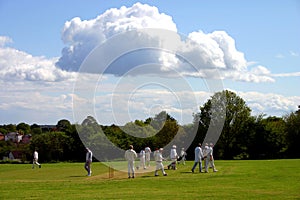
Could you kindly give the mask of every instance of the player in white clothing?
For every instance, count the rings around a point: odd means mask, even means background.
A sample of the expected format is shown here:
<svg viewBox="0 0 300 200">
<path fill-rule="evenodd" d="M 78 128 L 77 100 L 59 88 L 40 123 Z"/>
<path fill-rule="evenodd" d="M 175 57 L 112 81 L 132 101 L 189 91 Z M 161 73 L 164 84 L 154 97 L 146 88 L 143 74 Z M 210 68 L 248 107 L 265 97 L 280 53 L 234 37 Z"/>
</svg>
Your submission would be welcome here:
<svg viewBox="0 0 300 200">
<path fill-rule="evenodd" d="M 36 149 L 33 154 L 33 161 L 32 168 L 34 169 L 35 164 L 39 166 L 39 168 L 41 168 L 41 164 L 39 163 L 38 162 L 38 153 Z"/>
<path fill-rule="evenodd" d="M 199 164 L 199 171 L 201 174 L 202 170 L 202 163 L 203 153 L 201 148 L 201 144 L 199 143 L 197 147 L 196 147 L 194 151 L 195 157 L 194 164 L 191 171 L 194 173 L 195 167 L 196 169 L 197 164 Z"/>
<path fill-rule="evenodd" d="M 133 150 L 133 145 L 130 145 L 128 150 L 125 151 L 125 158 L 128 162 L 128 178 L 135 178 L 135 175 L 134 162 L 137 157 L 137 153 Z M 132 176 L 129 175 L 131 174 Z"/>
<path fill-rule="evenodd" d="M 145 150 L 145 157 L 146 167 L 150 167 L 150 159 L 151 151 L 150 147 L 146 147 Z"/>
<path fill-rule="evenodd" d="M 184 166 L 185 164 L 187 153 L 186 153 L 184 148 L 182 148 L 180 154 L 180 156 L 178 164 L 182 163 Z"/>
<path fill-rule="evenodd" d="M 88 148 L 86 148 L 86 161 L 84 167 L 87 172 L 88 172 L 87 176 L 91 176 L 92 171 L 91 170 L 92 157 L 93 157 L 92 151 Z"/>
<path fill-rule="evenodd" d="M 178 157 L 178 155 L 176 149 L 176 145 L 173 145 L 171 150 L 170 153 L 170 157 L 172 162 L 168 165 L 168 169 L 170 169 L 170 167 L 174 170 L 176 170 L 176 165 Z"/>
<path fill-rule="evenodd" d="M 154 157 L 156 164 L 155 176 L 158 176 L 158 171 L 161 170 L 164 176 L 167 176 L 167 173 L 165 173 L 164 168 L 162 161 L 165 160 L 162 155 L 163 148 L 159 148 L 161 149 L 155 151 L 153 155 L 154 155 Z"/>
<path fill-rule="evenodd" d="M 208 173 L 208 169 L 209 165 L 211 165 L 213 169 L 213 172 L 217 172 L 218 171 L 215 166 L 214 164 L 213 151 L 213 146 L 214 146 L 211 142 L 209 147 L 207 143 L 206 142 L 204 150 L 205 166 L 205 172 Z"/>
<path fill-rule="evenodd" d="M 141 150 L 139 154 L 139 156 L 140 162 L 138 167 L 137 168 L 137 169 L 141 168 L 146 169 L 145 162 L 145 151 L 143 150 Z"/>
</svg>

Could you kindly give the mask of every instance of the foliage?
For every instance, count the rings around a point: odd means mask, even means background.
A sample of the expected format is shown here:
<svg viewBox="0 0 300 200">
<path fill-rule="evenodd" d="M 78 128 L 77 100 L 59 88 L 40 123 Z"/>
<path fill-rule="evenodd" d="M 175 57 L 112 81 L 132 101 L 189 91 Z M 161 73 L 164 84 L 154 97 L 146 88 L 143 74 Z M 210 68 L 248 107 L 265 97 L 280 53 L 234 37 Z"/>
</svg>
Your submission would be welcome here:
<svg viewBox="0 0 300 200">
<path fill-rule="evenodd" d="M 245 130 L 245 128 L 250 119 L 250 115 L 251 109 L 246 105 L 245 101 L 234 93 L 230 91 L 226 90 L 221 92 L 216 93 L 200 108 L 199 119 L 199 124 L 201 132 L 207 132 L 209 127 L 219 126 L 220 122 L 223 125 L 224 124 L 217 146 L 215 150 L 217 156 L 226 159 L 231 159 L 235 156 L 241 154 L 242 148 L 238 142 L 239 139 Z"/>
<path fill-rule="evenodd" d="M 25 123 L 0 125 L 0 132 L 5 135 L 11 132 L 18 132 L 22 134 L 32 134 L 31 144 L 14 143 L 10 141 L 0 141 L 0 158 L 7 156 L 10 151 L 18 151 L 23 153 L 22 159 L 31 161 L 33 150 L 38 147 L 40 155 L 40 161 L 44 162 L 59 161 L 83 161 L 85 158 L 85 146 L 102 153 L 101 157 L 105 157 L 104 153 L 111 150 L 107 143 L 112 143 L 118 149 L 127 149 L 130 144 L 133 144 L 136 151 L 138 152 L 148 146 L 153 150 L 156 148 L 165 147 L 171 142 L 179 147 L 187 147 L 188 159 L 194 159 L 194 149 L 197 144 L 213 140 L 214 138 L 206 137 L 208 130 L 216 130 L 222 127 L 220 137 L 214 148 L 214 156 L 218 159 L 263 159 L 286 158 L 300 158 L 300 154 L 298 148 L 300 145 L 300 109 L 283 117 L 266 116 L 262 114 L 258 116 L 251 116 L 251 110 L 246 104 L 244 100 L 233 92 L 226 90 L 216 93 L 202 106 L 200 106 L 200 112 L 193 114 L 193 123 L 184 125 L 180 125 L 176 120 L 165 111 L 159 113 L 153 117 L 150 117 L 145 120 L 136 120 L 128 123 L 123 126 L 112 125 L 106 126 L 100 125 L 93 116 L 89 116 L 80 124 L 71 124 L 68 120 L 64 119 L 59 120 L 56 125 L 46 125 L 40 126 L 36 124 L 29 125 Z M 186 143 L 191 144 L 189 149 Z"/>
<path fill-rule="evenodd" d="M 287 151 L 288 157 L 296 158 L 300 156 L 299 148 L 300 144 L 300 108 L 299 110 L 295 112 L 290 114 L 290 115 L 285 117 L 286 127 L 285 125 L 286 135 L 286 139 Z"/>
</svg>

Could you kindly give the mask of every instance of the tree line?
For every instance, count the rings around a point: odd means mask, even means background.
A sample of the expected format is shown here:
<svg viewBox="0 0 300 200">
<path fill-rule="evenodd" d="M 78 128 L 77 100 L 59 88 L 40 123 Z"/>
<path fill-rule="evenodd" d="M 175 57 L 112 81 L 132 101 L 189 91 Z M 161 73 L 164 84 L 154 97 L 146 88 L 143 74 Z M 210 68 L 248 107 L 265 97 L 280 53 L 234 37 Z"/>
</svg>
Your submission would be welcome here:
<svg viewBox="0 0 300 200">
<path fill-rule="evenodd" d="M 10 132 L 18 132 L 24 134 L 32 134 L 31 142 L 27 144 L 18 143 L 14 143 L 10 141 L 0 141 L 0 158 L 7 155 L 10 151 L 17 151 L 22 152 L 22 159 L 25 161 L 31 161 L 34 149 L 38 149 L 41 162 L 74 161 L 83 161 L 85 158 L 85 144 L 99 152 L 106 152 L 107 145 L 105 141 L 109 141 L 119 148 L 124 150 L 128 148 L 129 144 L 133 144 L 136 150 L 139 151 L 147 146 L 153 149 L 165 146 L 171 142 L 179 147 L 185 147 L 184 141 L 193 138 L 187 151 L 188 159 L 194 159 L 194 149 L 198 143 L 202 143 L 209 129 L 218 124 L 218 120 L 222 120 L 222 128 L 218 139 L 214 149 L 214 154 L 217 159 L 268 159 L 291 158 L 300 158 L 300 153 L 297 148 L 300 144 L 300 106 L 298 110 L 281 117 L 269 116 L 267 117 L 263 114 L 256 116 L 251 116 L 251 110 L 246 104 L 244 100 L 233 92 L 225 90 L 220 92 L 215 93 L 204 105 L 199 107 L 199 112 L 193 114 L 193 121 L 191 124 L 181 125 L 171 116 L 167 112 L 163 111 L 151 118 L 129 122 L 123 126 L 114 125 L 114 124 L 108 126 L 100 125 L 92 116 L 88 116 L 81 124 L 71 124 L 68 120 L 62 119 L 51 129 L 44 129 L 40 126 L 36 124 L 30 125 L 25 123 L 1 125 L 0 130 L 4 135 Z"/>
</svg>

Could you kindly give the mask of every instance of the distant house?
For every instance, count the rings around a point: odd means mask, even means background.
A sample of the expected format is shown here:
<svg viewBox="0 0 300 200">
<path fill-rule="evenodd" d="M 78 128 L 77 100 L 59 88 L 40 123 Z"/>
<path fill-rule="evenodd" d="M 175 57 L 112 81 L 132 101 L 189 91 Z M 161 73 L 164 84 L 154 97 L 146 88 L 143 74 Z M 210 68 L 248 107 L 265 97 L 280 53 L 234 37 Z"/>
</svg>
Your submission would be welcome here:
<svg viewBox="0 0 300 200">
<path fill-rule="evenodd" d="M 26 144 L 30 143 L 32 136 L 33 135 L 29 134 L 27 135 L 23 135 L 21 142 L 25 144 Z"/>
<path fill-rule="evenodd" d="M 0 134 L 0 141 L 6 140 L 5 139 L 5 135 L 1 133 Z"/>
<path fill-rule="evenodd" d="M 12 160 L 21 160 L 23 155 L 21 151 L 11 151 L 8 156 L 9 159 Z"/>
<path fill-rule="evenodd" d="M 40 125 L 40 127 L 42 131 L 42 132 L 46 132 L 57 131 L 56 125 Z"/>
<path fill-rule="evenodd" d="M 13 141 L 11 142 L 19 143 L 22 139 L 23 135 L 18 133 L 19 132 L 11 132 L 5 135 L 5 141 Z"/>
</svg>

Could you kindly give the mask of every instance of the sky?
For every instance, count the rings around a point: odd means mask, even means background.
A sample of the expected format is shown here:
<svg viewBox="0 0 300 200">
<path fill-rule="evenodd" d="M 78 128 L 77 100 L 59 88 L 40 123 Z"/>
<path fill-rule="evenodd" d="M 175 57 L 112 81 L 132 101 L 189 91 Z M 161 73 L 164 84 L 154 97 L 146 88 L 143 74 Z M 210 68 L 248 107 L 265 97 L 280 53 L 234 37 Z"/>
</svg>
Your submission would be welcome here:
<svg viewBox="0 0 300 200">
<path fill-rule="evenodd" d="M 153 1 L 99 1 L 95 0 L 33 1 L 0 0 L 0 124 L 17 124 L 23 122 L 30 124 L 55 124 L 62 119 L 66 119 L 73 123 L 80 123 L 88 115 L 94 116 L 100 124 L 123 124 L 137 119 L 143 120 L 165 110 L 182 124 L 191 123 L 193 113 L 199 112 L 199 108 L 216 92 L 227 89 L 232 91 L 245 100 L 247 106 L 251 108 L 253 116 L 262 114 L 281 117 L 295 111 L 300 103 L 300 36 L 300 2 L 296 0 L 239 1 L 235 0 L 223 1 L 219 0 L 205 1 L 188 0 L 184 1 L 175 0 Z"/>
</svg>

